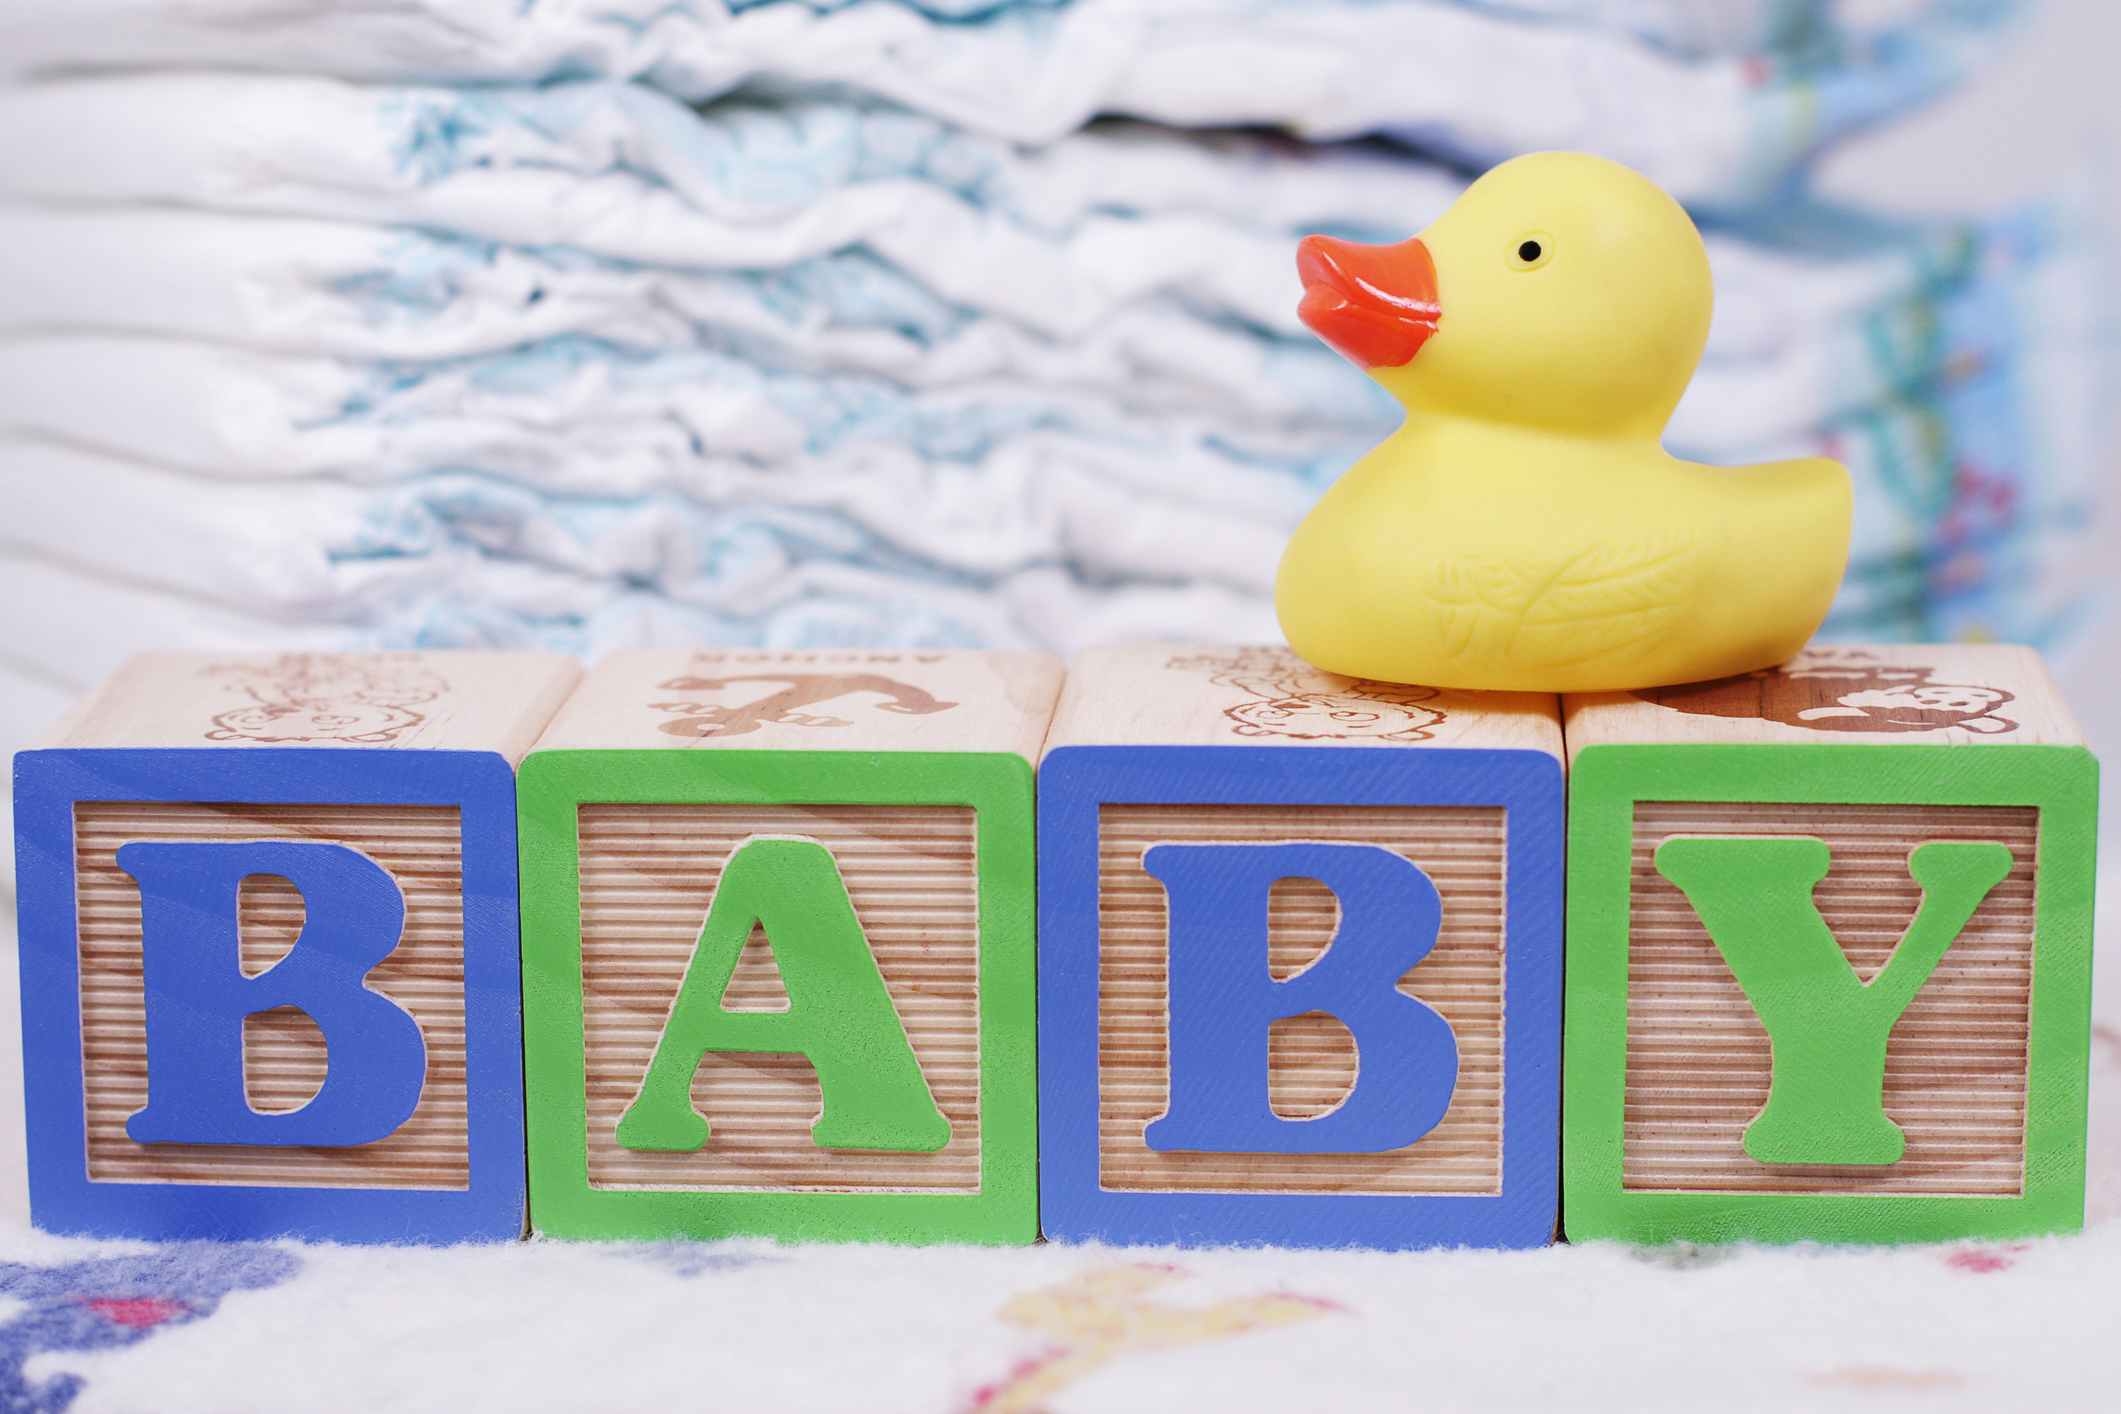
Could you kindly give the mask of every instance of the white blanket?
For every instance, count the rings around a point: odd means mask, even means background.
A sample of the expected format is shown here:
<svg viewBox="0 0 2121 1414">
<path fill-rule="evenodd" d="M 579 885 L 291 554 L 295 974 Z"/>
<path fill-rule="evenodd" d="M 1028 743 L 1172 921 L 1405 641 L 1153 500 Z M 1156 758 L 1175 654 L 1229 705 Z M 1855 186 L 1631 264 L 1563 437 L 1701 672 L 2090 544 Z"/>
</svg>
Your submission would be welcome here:
<svg viewBox="0 0 2121 1414">
<path fill-rule="evenodd" d="M 525 5 L 515 0 L 21 0 L 0 12 L 0 54 L 16 67 L 241 67 L 379 79 L 520 81 L 582 75 L 640 80 L 694 101 L 748 86 L 778 92 L 825 87 L 888 99 L 974 129 L 1032 141 L 1052 140 L 1107 112 L 1187 125 L 1276 124 L 1318 139 L 1386 130 L 1479 166 L 1533 146 L 1584 147 L 1631 162 L 1687 200 L 1742 202 L 1776 192 L 1792 168 L 1826 143 L 1946 90 L 1993 42 L 1997 3 L 1930 4 L 1874 42 L 1821 25 L 1824 56 L 1793 67 L 1739 53 L 1691 62 L 1611 29 L 1522 22 L 1510 14 L 1425 0 L 1081 0 L 1062 6 L 987 7 L 971 21 L 943 20 L 893 0 L 821 5 L 787 3 L 729 6 L 709 0 L 606 0 Z"/>
</svg>

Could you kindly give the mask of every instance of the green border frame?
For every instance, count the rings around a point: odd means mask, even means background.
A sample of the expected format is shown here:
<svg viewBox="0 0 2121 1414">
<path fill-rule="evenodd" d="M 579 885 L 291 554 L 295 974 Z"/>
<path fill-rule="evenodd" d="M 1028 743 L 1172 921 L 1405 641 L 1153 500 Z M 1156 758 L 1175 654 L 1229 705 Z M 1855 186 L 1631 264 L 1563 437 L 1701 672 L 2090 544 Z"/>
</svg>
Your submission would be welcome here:
<svg viewBox="0 0 2121 1414">
<path fill-rule="evenodd" d="M 1015 754 L 716 749 L 547 750 L 527 757 L 519 774 L 525 1064 L 531 1221 L 535 1231 L 556 1237 L 614 1239 L 756 1235 L 792 1240 L 1028 1244 L 1037 1238 L 1037 1147 L 1034 782 L 1031 766 Z M 593 1188 L 588 1181 L 577 813 L 584 803 L 938 805 L 974 809 L 979 914 L 980 1189 L 970 1194 L 682 1191 Z"/>
<path fill-rule="evenodd" d="M 1563 1228 L 1571 1240 L 1901 1242 L 2022 1236 L 2081 1228 L 2083 1222 L 2098 781 L 2098 760 L 2082 747 L 2014 746 L 1700 745 L 1588 746 L 1572 766 L 1564 1051 Z M 1621 1188 L 1631 844 L 1635 806 L 1642 801 L 2031 806 L 2040 810 L 2027 1091 L 2026 1188 L 2020 1197 L 1629 1192 Z"/>
</svg>

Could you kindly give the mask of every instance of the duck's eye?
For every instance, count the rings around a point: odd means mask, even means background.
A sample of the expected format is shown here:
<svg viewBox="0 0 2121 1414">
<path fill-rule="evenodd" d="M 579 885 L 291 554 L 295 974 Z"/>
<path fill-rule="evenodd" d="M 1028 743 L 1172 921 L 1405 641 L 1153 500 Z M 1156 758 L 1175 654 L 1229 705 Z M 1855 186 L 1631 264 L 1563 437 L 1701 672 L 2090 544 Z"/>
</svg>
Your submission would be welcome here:
<svg viewBox="0 0 2121 1414">
<path fill-rule="evenodd" d="M 1520 238 L 1510 251 L 1507 263 L 1515 270 L 1528 271 L 1538 269 L 1548 261 L 1551 255 L 1551 242 L 1542 234 L 1530 234 Z"/>
</svg>

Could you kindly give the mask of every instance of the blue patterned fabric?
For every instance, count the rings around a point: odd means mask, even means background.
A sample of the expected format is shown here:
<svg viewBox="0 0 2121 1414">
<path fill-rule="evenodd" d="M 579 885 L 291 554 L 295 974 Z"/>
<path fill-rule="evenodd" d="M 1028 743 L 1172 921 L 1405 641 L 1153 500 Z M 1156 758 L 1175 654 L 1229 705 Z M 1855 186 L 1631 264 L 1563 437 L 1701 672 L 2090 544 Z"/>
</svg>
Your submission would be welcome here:
<svg viewBox="0 0 2121 1414">
<path fill-rule="evenodd" d="M 12 1302 L 12 1313 L 0 1323 L 0 1408 L 15 1414 L 61 1414 L 72 1407 L 86 1385 L 81 1375 L 66 1371 L 65 1355 L 127 1348 L 147 1340 L 164 1329 L 209 1318 L 230 1292 L 268 1289 L 290 1279 L 300 1268 L 300 1259 L 288 1250 L 269 1247 L 201 1243 L 177 1244 L 136 1254 L 48 1263 L 0 1261 L 0 1297 Z M 32 1375 L 28 1366 L 38 1360 L 40 1373 Z M 62 1372 L 45 1374 L 55 1363 Z"/>
</svg>

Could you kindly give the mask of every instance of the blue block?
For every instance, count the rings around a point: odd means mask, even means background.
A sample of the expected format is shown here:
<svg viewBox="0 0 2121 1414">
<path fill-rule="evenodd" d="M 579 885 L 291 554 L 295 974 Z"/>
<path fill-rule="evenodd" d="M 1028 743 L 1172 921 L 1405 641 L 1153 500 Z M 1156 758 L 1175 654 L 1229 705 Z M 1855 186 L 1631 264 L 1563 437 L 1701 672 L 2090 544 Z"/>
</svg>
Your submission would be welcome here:
<svg viewBox="0 0 2121 1414">
<path fill-rule="evenodd" d="M 1315 1247 L 1533 1247 L 1551 1242 L 1557 1219 L 1564 786 L 1561 764 L 1545 752 L 1494 749 L 1065 745 L 1048 752 L 1039 773 L 1041 1223 L 1048 1238 L 1133 1244 L 1263 1244 Z M 1105 806 L 1499 807 L 1504 813 L 1501 1086 L 1499 1191 L 1475 1193 L 1359 1192 L 1377 1154 L 1418 1155 L 1461 1077 L 1459 1048 L 1438 1012 L 1393 987 L 1403 973 L 1417 986 L 1441 920 L 1434 881 L 1402 853 L 1365 844 L 1254 838 L 1157 843 L 1144 850 L 1142 868 L 1165 892 L 1167 1113 L 1148 1123 L 1136 1154 L 1211 1153 L 1237 1167 L 1259 1156 L 1306 1155 L 1306 1177 L 1252 1192 L 1195 1181 L 1118 1189 L 1100 1181 L 1100 814 Z M 1338 1107 L 1314 1118 L 1276 1117 L 1268 1106 L 1266 1028 L 1276 1018 L 1323 1011 L 1339 1019 L 1358 1043 L 1355 1085 Z M 1276 878 L 1316 879 L 1337 896 L 1340 921 L 1331 943 L 1312 965 L 1281 981 L 1268 975 L 1266 897 Z"/>
<path fill-rule="evenodd" d="M 157 1239 L 296 1237 L 339 1242 L 447 1242 L 515 1239 L 524 1231 L 525 1189 L 515 787 L 509 761 L 494 752 L 292 748 L 62 749 L 20 753 L 14 768 L 27 1127 L 32 1220 L 44 1230 Z M 468 1180 L 460 1189 L 89 1179 L 81 951 L 78 932 L 75 810 L 85 803 L 456 807 L 462 845 L 460 863 Z M 151 1103 L 126 1121 L 130 1143 L 194 1150 L 206 1162 L 245 1149 L 353 1149 L 387 1139 L 412 1115 L 427 1082 L 427 1043 L 412 1015 L 364 979 L 398 947 L 407 912 L 401 881 L 367 855 L 330 841 L 245 840 L 217 835 L 214 840 L 122 843 L 115 857 L 140 888 L 144 1023 Z M 302 1107 L 274 1114 L 250 1109 L 242 1084 L 244 1018 L 290 1005 L 306 1013 L 325 1035 L 330 1063 L 318 1095 Z M 303 897 L 302 929 L 284 957 L 250 977 L 238 965 L 235 906 L 243 877 L 285 878 Z"/>
</svg>

